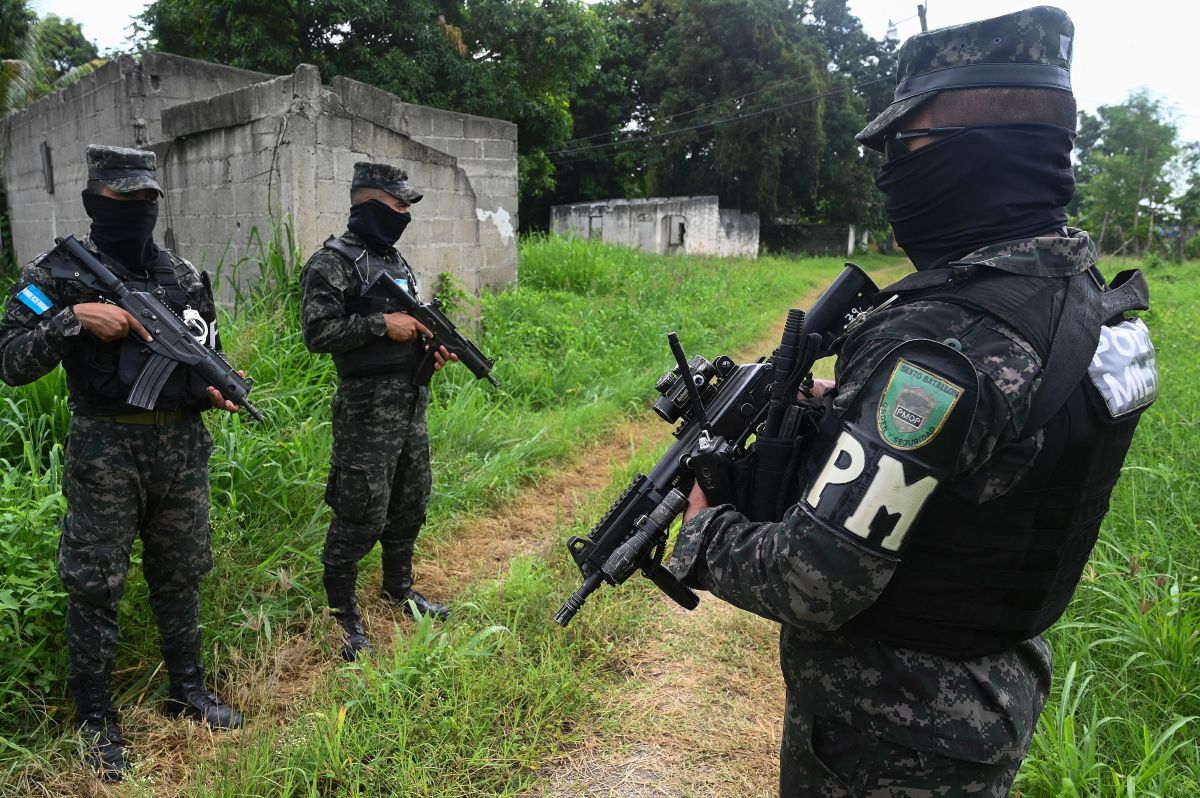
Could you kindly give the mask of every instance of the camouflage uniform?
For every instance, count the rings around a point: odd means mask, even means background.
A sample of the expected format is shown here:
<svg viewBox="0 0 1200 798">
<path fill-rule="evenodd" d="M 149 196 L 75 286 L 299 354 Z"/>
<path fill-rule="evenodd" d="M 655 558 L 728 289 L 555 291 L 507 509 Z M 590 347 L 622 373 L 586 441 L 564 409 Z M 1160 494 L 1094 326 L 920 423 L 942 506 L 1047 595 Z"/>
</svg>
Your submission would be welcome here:
<svg viewBox="0 0 1200 798">
<path fill-rule="evenodd" d="M 871 762 L 844 762 L 845 772 L 829 774 L 829 789 L 813 795 L 887 795 L 888 778 L 928 770 L 931 787 L 981 780 L 981 792 L 929 792 L 933 794 L 1004 796 L 1029 745 L 1050 688 L 1051 664 L 1049 646 L 1039 636 L 1000 654 L 968 660 L 955 660 L 836 631 L 877 599 L 892 576 L 897 562 L 878 558 L 828 532 L 794 506 L 779 524 L 752 524 L 728 505 L 701 511 L 682 528 L 669 566 L 732 604 L 781 623 L 781 660 L 787 688 L 782 796 L 806 794 L 789 789 L 789 775 L 818 752 L 832 757 L 847 750 L 838 740 L 854 734 L 868 734 L 892 753 Z M 975 416 L 957 466 L 958 474 L 986 475 L 954 488 L 980 502 L 1002 493 L 1023 475 L 1039 452 L 1038 438 L 1018 442 L 1018 435 L 1041 373 L 1041 360 L 1016 331 L 979 312 L 945 302 L 922 301 L 876 312 L 844 341 L 836 369 L 837 395 L 832 408 L 840 415 L 852 404 L 866 378 L 898 342 L 913 340 L 955 340 L 983 377 Z M 1085 233 L 1075 230 L 1070 238 L 1043 238 L 977 251 L 962 262 L 1027 268 L 1032 258 L 1048 269 L 1074 268 L 1081 258 L 1094 262 L 1095 251 Z"/>
<path fill-rule="evenodd" d="M 382 269 L 416 295 L 415 277 L 390 241 L 372 242 L 349 231 L 333 239 L 310 257 L 301 274 L 304 339 L 310 351 L 333 354 L 341 381 L 332 402 L 333 446 L 325 498 L 333 513 L 322 557 L 327 598 L 348 640 L 342 654 L 349 660 L 368 645 L 360 622 L 354 591 L 359 561 L 379 542 L 382 547 L 384 598 L 405 605 L 412 599 L 420 610 L 444 616 L 447 608 L 427 602 L 411 588 L 413 548 L 425 518 L 432 482 L 426 409 L 429 399 L 428 387 L 413 385 L 413 375 L 424 347 L 419 342 L 399 343 L 387 339 L 386 312 L 394 312 L 384 300 L 374 305 L 367 275 L 379 275 L 371 269 Z M 385 191 L 409 206 L 423 197 L 408 185 L 406 172 L 388 164 L 356 163 L 352 191 L 367 188 Z"/>
<path fill-rule="evenodd" d="M 413 386 L 410 372 L 342 379 L 331 405 L 334 441 L 325 499 L 334 512 L 322 559 L 327 570 L 356 571 L 358 562 L 380 541 L 385 555 L 409 556 L 424 519 L 432 482 L 426 410 L 429 388 Z M 366 318 L 345 313 L 346 295 L 358 287 L 352 266 L 332 250 L 321 249 L 308 260 L 302 273 L 304 334 L 307 345 L 314 352 L 346 351 L 387 333 L 382 314 Z M 359 242 L 351 233 L 342 238 Z"/>
<path fill-rule="evenodd" d="M 67 256 L 56 250 L 40 255 L 24 269 L 0 319 L 0 379 L 13 386 L 33 382 L 63 362 L 67 374 L 72 414 L 65 450 L 63 491 L 67 504 L 57 558 L 57 570 L 67 595 L 66 639 L 70 662 L 68 681 L 82 710 L 89 701 L 112 715 L 109 725 L 116 730 L 115 715 L 107 695 L 109 674 L 118 638 L 118 605 L 124 593 L 134 538 L 143 540 L 143 571 L 173 685 L 200 673 L 199 586 L 213 565 L 208 518 L 208 462 L 213 442 L 199 415 L 211 405 L 203 389 L 171 407 L 148 411 L 93 393 L 81 369 L 88 364 L 73 353 L 97 342 L 74 315 L 74 305 L 100 301 L 100 295 L 78 282 L 54 279 L 49 270 L 50 260 Z M 110 147 L 88 147 L 89 176 L 120 192 L 160 188 L 154 178 L 154 153 Z M 177 288 L 204 320 L 217 347 L 214 302 L 208 283 L 187 260 L 166 252 Z M 80 243 L 114 270 L 123 268 L 103 255 L 88 235 Z M 108 778 L 117 778 L 124 765 L 119 759 L 104 762 Z M 141 278 L 153 283 L 152 272 Z"/>
<path fill-rule="evenodd" d="M 149 597 L 164 643 L 199 650 L 199 582 L 213 565 L 209 540 L 207 462 L 213 443 L 199 416 L 200 407 L 174 413 L 167 424 L 130 424 L 108 419 L 139 412 L 135 407 L 102 418 L 73 413 L 67 443 L 62 489 L 69 505 L 61 524 L 63 532 L 58 555 L 58 572 L 69 597 L 66 630 L 72 673 L 101 671 L 113 656 L 118 636 L 117 606 L 123 594 L 133 538 L 140 534 L 144 544 L 143 571 L 151 590 Z M 71 306 L 100 299 L 98 295 L 79 284 L 54 280 L 42 265 L 45 254 L 26 267 L 0 322 L 0 378 L 13 385 L 31 382 L 55 367 L 82 332 Z M 212 299 L 192 264 L 176 256 L 177 272 L 204 317 L 214 319 Z M 16 296 L 30 285 L 37 286 L 51 303 L 50 318 L 35 316 Z M 70 405 L 77 411 L 81 397 L 71 394 Z M 83 245 L 96 252 L 88 238 Z"/>
<path fill-rule="evenodd" d="M 781 623 L 781 661 L 787 689 L 780 796 L 1005 796 L 1031 740 L 1051 686 L 1051 650 L 1039 634 L 996 653 L 957 657 L 885 643 L 860 620 L 885 604 L 878 600 L 897 579 L 903 558 L 860 545 L 813 516 L 822 494 L 810 492 L 777 523 L 752 523 L 728 505 L 704 509 L 683 526 L 669 563 L 673 572 L 734 605 Z M 1025 433 L 1043 377 L 1044 355 L 1020 332 L 984 308 L 939 300 L 932 294 L 895 307 L 878 309 L 842 341 L 836 369 L 837 394 L 830 408 L 842 422 L 863 401 L 876 403 L 879 432 L 887 439 L 886 394 L 880 399 L 875 371 L 899 345 L 924 339 L 961 352 L 975 373 L 974 413 L 937 493 L 966 508 L 1020 493 L 1021 481 L 1040 461 L 1048 427 Z M 877 151 L 906 115 L 942 90 L 1009 85 L 1070 92 L 1069 69 L 1073 35 L 1071 21 L 1058 9 L 1040 7 L 994 19 L 914 36 L 900 49 L 896 101 L 856 137 Z M 1083 231 L 1065 230 L 1059 234 L 983 246 L 952 265 L 1058 278 L 1095 265 L 1095 248 Z M 839 468 L 833 446 L 810 451 L 808 458 L 830 472 Z M 879 514 L 869 529 L 887 524 Z"/>
</svg>

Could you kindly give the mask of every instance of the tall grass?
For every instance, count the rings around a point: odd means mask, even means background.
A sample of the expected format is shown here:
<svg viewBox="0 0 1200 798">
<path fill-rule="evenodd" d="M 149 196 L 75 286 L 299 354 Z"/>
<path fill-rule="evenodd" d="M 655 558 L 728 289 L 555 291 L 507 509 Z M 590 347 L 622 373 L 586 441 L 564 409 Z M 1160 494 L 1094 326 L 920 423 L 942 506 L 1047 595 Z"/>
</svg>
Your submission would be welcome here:
<svg viewBox="0 0 1200 798">
<path fill-rule="evenodd" d="M 426 536 L 436 536 L 455 519 L 497 505 L 650 400 L 654 378 L 672 363 L 664 334 L 677 329 L 689 351 L 712 354 L 738 349 L 759 338 L 793 300 L 831 279 L 841 265 L 835 261 L 732 261 L 647 257 L 618 248 L 540 237 L 521 243 L 520 287 L 482 297 L 479 345 L 497 358 L 498 391 L 473 380 L 464 368 L 451 367 L 437 377 L 429 414 L 436 481 Z M 207 419 L 217 447 L 211 465 L 213 540 L 217 565 L 204 587 L 203 620 L 208 656 L 218 682 L 251 671 L 290 636 L 309 632 L 322 615 L 319 554 L 329 517 L 322 500 L 330 442 L 328 403 L 337 382 L 328 358 L 308 354 L 300 337 L 296 278 L 302 259 L 285 225 L 260 239 L 257 257 L 218 268 L 216 285 L 234 310 L 221 319 L 222 336 L 232 361 L 255 379 L 254 399 L 269 417 L 264 425 L 212 412 Z M 55 525 L 61 513 L 61 447 L 68 419 L 60 371 L 28 387 L 0 390 L 0 563 L 0 767 L 16 774 L 54 766 L 56 739 L 69 712 L 63 689 L 66 661 L 61 632 L 64 598 L 54 573 Z M 149 683 L 159 657 L 143 581 L 132 574 L 121 610 L 122 640 L 117 659 L 119 697 L 162 691 L 161 678 Z M 507 604 L 525 583 L 540 595 L 561 592 L 560 583 L 548 588 L 541 566 L 529 566 L 486 612 L 502 616 L 506 630 L 477 640 L 483 659 L 533 645 L 535 652 L 552 650 L 557 639 L 541 628 L 530 642 L 516 632 L 528 625 L 508 615 Z M 465 612 L 462 628 L 439 640 L 472 640 L 471 612 Z"/>
<path fill-rule="evenodd" d="M 1143 416 L 1092 560 L 1064 618 L 1048 634 L 1055 656 L 1056 685 L 1016 787 L 1027 796 L 1159 796 L 1171 798 L 1200 795 L 1200 757 L 1195 743 L 1200 726 L 1200 541 L 1197 537 L 1197 508 L 1200 504 L 1200 464 L 1197 460 L 1200 420 L 1200 366 L 1195 355 L 1200 342 L 1197 307 L 1200 302 L 1200 271 L 1195 264 L 1173 265 L 1149 264 L 1153 309 L 1145 316 L 1154 336 L 1162 388 L 1160 400 Z"/>
</svg>

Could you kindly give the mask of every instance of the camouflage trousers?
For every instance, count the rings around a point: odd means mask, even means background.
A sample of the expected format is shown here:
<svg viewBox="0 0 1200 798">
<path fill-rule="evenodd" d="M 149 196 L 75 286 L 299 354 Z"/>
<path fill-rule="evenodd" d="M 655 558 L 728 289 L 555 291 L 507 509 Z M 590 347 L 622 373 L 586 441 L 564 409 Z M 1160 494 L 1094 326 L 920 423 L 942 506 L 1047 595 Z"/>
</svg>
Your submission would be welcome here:
<svg viewBox="0 0 1200 798">
<path fill-rule="evenodd" d="M 815 715 L 803 709 L 795 699 L 794 691 L 789 688 L 781 757 L 780 798 L 1003 798 L 1007 796 L 1021 762 L 981 763 L 951 758 L 942 754 L 911 749 L 834 720 Z"/>
<path fill-rule="evenodd" d="M 424 520 L 432 486 L 428 432 L 425 412 L 428 401 L 428 387 L 414 388 L 407 374 L 349 378 L 342 382 L 332 402 L 333 447 L 325 500 L 335 513 L 327 534 L 322 560 L 328 575 L 355 575 L 358 562 L 380 541 L 387 561 L 409 557 Z"/>
<path fill-rule="evenodd" d="M 66 637 L 72 674 L 101 673 L 113 656 L 119 635 L 117 608 L 124 592 L 134 538 L 140 535 L 143 545 L 142 568 L 149 590 L 149 602 L 164 645 L 191 651 L 199 648 L 199 584 L 213 566 L 208 518 L 208 462 L 213 443 L 199 415 L 161 426 L 121 424 L 83 416 L 72 417 L 66 448 L 63 489 L 67 504 L 57 558 L 57 571 L 67 594 Z"/>
</svg>

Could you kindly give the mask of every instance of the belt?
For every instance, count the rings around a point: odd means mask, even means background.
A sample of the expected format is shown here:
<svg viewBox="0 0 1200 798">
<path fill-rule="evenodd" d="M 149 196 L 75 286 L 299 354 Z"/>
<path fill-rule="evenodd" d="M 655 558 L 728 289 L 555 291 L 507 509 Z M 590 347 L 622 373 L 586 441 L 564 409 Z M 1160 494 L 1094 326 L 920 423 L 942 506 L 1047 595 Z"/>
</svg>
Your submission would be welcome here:
<svg viewBox="0 0 1200 798">
<path fill-rule="evenodd" d="M 147 410 L 132 413 L 113 415 L 87 415 L 88 418 L 99 421 L 120 424 L 161 426 L 174 423 L 195 416 L 197 412 L 190 410 Z"/>
</svg>

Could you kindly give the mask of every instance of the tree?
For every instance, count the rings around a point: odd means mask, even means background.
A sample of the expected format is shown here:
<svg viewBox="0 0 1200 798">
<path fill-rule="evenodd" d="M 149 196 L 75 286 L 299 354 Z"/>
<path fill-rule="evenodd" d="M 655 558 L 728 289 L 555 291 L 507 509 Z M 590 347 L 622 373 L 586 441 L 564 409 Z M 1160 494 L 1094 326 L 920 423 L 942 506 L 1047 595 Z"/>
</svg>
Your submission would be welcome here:
<svg viewBox="0 0 1200 798">
<path fill-rule="evenodd" d="M 141 17 L 145 43 L 164 51 L 277 74 L 289 72 L 300 63 L 315 63 L 326 77 L 341 75 L 377 86 L 410 102 L 509 120 L 520 125 L 519 164 L 522 198 L 538 196 L 554 185 L 554 169 L 544 151 L 565 141 L 570 135 L 569 101 L 575 90 L 590 80 L 602 46 L 601 24 L 595 14 L 578 0 L 409 0 L 399 3 L 376 0 L 290 0 L 284 3 L 262 0 L 155 0 Z"/>
<path fill-rule="evenodd" d="M 1078 154 L 1076 199 L 1070 207 L 1097 236 L 1098 244 L 1103 251 L 1145 253 L 1154 240 L 1156 219 L 1168 208 L 1174 191 L 1174 179 L 1181 165 L 1177 129 L 1159 100 L 1144 91 L 1135 92 L 1124 104 L 1100 107 L 1095 116 L 1081 111 L 1076 146 Z"/>
<path fill-rule="evenodd" d="M 52 14 L 40 20 L 25 1 L 0 0 L 0 59 L 0 115 L 25 106 L 37 98 L 67 85 L 102 64 L 95 46 L 83 36 L 79 23 Z"/>
</svg>

